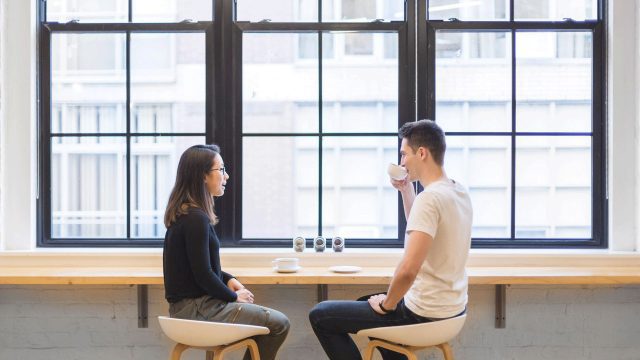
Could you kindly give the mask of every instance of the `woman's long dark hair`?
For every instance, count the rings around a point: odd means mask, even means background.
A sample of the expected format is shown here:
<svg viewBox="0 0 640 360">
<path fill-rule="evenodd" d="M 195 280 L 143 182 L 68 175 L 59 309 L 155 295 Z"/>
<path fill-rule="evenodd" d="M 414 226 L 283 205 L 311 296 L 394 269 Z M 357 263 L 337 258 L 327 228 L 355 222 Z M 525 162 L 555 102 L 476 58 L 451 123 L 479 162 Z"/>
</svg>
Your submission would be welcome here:
<svg viewBox="0 0 640 360">
<path fill-rule="evenodd" d="M 207 175 L 214 163 L 215 157 L 220 154 L 220 148 L 216 145 L 196 145 L 185 150 L 180 159 L 178 166 L 175 184 L 171 192 L 164 217 L 164 223 L 167 228 L 171 226 L 177 219 L 181 215 L 186 214 L 190 208 L 200 208 L 208 215 L 212 224 L 217 224 L 217 218 L 214 211 L 214 204 L 213 197 L 209 192 L 204 181 L 205 176 Z"/>
</svg>

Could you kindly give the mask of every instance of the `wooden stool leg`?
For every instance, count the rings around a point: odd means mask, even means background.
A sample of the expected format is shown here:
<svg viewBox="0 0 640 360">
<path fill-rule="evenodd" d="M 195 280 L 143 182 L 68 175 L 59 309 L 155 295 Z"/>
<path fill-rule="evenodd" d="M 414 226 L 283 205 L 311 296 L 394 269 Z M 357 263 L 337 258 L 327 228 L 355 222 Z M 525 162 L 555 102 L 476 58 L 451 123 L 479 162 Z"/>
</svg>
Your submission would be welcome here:
<svg viewBox="0 0 640 360">
<path fill-rule="evenodd" d="M 408 360 L 418 360 L 417 355 L 416 357 L 415 351 L 422 348 L 410 348 L 400 345 L 391 343 L 381 340 L 371 340 L 368 345 L 366 351 L 371 351 L 370 354 L 365 352 L 365 356 L 370 356 L 369 358 L 365 357 L 363 360 L 372 359 L 373 354 L 373 350 L 377 347 L 383 348 L 403 354 L 407 356 Z"/>
<path fill-rule="evenodd" d="M 214 352 L 212 351 L 206 351 L 206 355 L 205 359 L 208 360 L 213 360 L 214 358 Z"/>
<path fill-rule="evenodd" d="M 444 343 L 436 346 L 443 352 L 444 358 L 446 360 L 454 360 L 453 353 L 448 343 Z"/>
<path fill-rule="evenodd" d="M 417 355 L 414 351 L 408 351 L 408 352 L 404 354 L 408 357 L 408 360 L 418 360 Z"/>
<path fill-rule="evenodd" d="M 213 360 L 222 360 L 222 359 L 224 355 L 224 347 L 220 347 L 222 348 L 218 351 L 214 353 L 214 356 Z"/>
<path fill-rule="evenodd" d="M 372 360 L 375 349 L 376 346 L 370 341 L 369 343 L 368 343 L 363 356 L 363 360 Z"/>
<path fill-rule="evenodd" d="M 251 359 L 254 360 L 260 360 L 259 350 L 257 344 L 253 339 L 248 339 L 250 340 L 247 345 L 251 355 Z"/>
<path fill-rule="evenodd" d="M 259 360 L 259 357 L 257 345 L 253 339 L 245 339 L 225 346 L 221 346 L 217 352 L 216 350 L 213 360 L 222 360 L 225 354 L 241 348 L 249 347 L 249 349 L 254 360 Z"/>
<path fill-rule="evenodd" d="M 171 352 L 170 360 L 179 360 L 181 356 L 182 353 L 188 348 L 190 348 L 188 346 L 180 343 L 177 343 L 173 349 L 172 354 Z"/>
</svg>

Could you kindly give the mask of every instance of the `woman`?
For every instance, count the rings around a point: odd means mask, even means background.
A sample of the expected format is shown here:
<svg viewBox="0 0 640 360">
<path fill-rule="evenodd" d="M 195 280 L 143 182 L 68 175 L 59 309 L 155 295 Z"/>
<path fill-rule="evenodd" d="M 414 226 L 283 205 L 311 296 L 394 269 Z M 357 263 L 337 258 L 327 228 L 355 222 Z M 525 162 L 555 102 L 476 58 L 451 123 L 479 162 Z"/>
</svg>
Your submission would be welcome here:
<svg viewBox="0 0 640 360">
<path fill-rule="evenodd" d="M 276 354 L 288 334 L 289 322 L 285 315 L 277 311 L 254 304 L 253 294 L 231 275 L 221 270 L 219 254 L 220 244 L 213 226 L 218 222 L 215 214 L 213 196 L 223 196 L 226 182 L 229 177 L 225 170 L 219 147 L 215 145 L 197 145 L 189 148 L 182 154 L 178 166 L 176 181 L 170 196 L 164 219 L 167 229 L 164 245 L 164 271 L 165 297 L 170 304 L 169 311 L 171 317 L 196 320 L 246 324 L 264 326 L 270 329 L 270 334 L 255 337 L 262 359 L 275 359 Z M 245 359 L 251 358 L 247 351 Z"/>
</svg>

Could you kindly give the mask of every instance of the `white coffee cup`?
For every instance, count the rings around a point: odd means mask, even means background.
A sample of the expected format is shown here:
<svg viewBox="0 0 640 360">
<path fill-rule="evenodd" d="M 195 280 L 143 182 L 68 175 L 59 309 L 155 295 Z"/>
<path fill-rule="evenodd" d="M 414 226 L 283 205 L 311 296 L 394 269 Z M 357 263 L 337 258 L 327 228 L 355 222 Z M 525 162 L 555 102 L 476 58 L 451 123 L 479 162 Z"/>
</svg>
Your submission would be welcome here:
<svg viewBox="0 0 640 360">
<path fill-rule="evenodd" d="M 299 268 L 299 259 L 297 258 L 276 258 L 276 259 L 272 261 L 273 266 L 276 271 L 297 271 Z"/>
<path fill-rule="evenodd" d="M 404 167 L 391 163 L 390 163 L 387 169 L 387 172 L 390 177 L 395 180 L 402 180 L 406 178 L 407 176 L 407 171 Z"/>
</svg>

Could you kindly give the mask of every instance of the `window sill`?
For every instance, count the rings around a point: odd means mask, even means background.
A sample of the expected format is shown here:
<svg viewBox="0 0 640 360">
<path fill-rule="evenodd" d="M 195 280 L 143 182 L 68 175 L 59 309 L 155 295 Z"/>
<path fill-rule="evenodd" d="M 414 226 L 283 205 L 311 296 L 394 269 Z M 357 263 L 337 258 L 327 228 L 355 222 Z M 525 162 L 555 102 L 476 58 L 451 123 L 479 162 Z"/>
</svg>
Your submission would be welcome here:
<svg viewBox="0 0 640 360">
<path fill-rule="evenodd" d="M 573 250 L 545 249 L 472 249 L 466 266 L 477 268 L 514 267 L 640 267 L 640 252 L 617 252 L 606 250 L 595 250 L 577 249 Z M 71 267 L 162 267 L 162 249 L 134 248 L 130 249 L 112 248 L 73 248 L 55 249 L 48 248 L 29 251 L 0 251 L 0 263 L 2 267 L 43 267 L 48 266 Z M 298 257 L 302 266 L 311 267 L 326 267 L 336 265 L 355 265 L 363 267 L 394 267 L 401 259 L 403 249 L 379 249 L 347 248 L 343 253 L 335 253 L 331 249 L 318 254 L 311 249 L 299 254 L 289 248 L 223 248 L 220 253 L 223 267 L 245 268 L 254 267 L 270 267 L 272 260 L 278 257 Z"/>
</svg>

